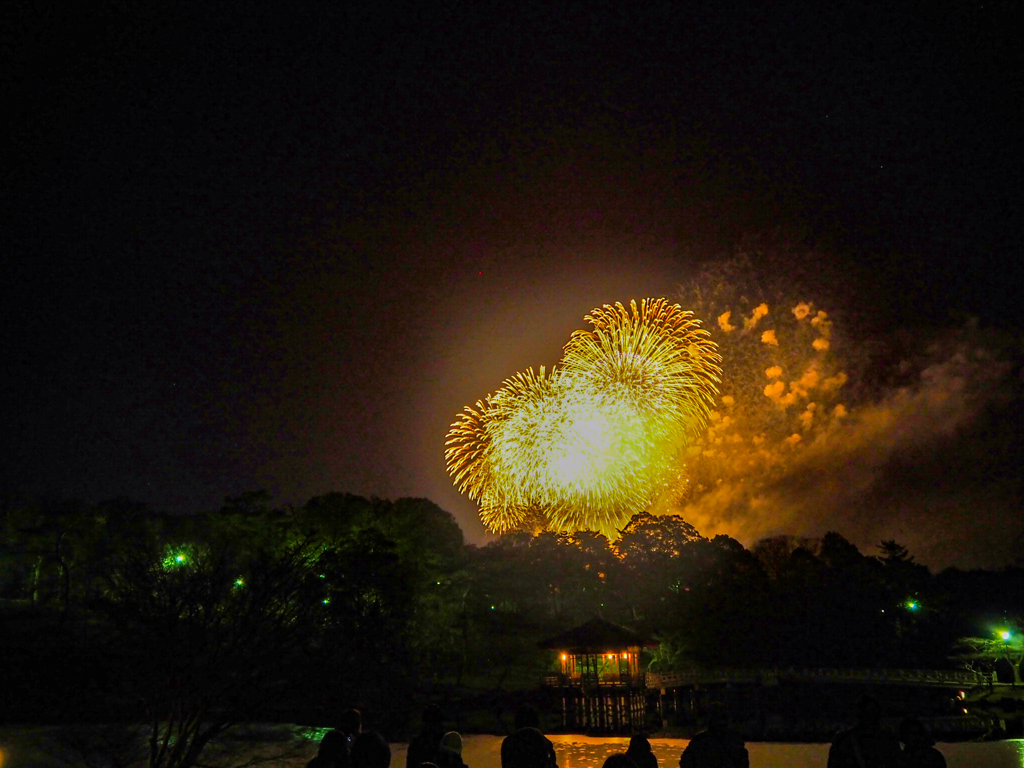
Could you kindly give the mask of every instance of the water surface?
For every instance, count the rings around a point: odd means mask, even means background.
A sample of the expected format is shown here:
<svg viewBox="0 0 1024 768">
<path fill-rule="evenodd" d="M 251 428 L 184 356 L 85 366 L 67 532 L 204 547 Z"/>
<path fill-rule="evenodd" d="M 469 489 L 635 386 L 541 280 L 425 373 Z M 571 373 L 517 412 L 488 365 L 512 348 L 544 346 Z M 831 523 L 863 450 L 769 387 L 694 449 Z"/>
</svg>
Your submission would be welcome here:
<svg viewBox="0 0 1024 768">
<path fill-rule="evenodd" d="M 257 756 L 274 757 L 262 764 L 268 768 L 303 768 L 316 751 L 317 742 L 303 737 L 310 730 L 294 726 L 269 726 L 257 728 L 263 734 L 260 739 L 244 738 L 245 728 L 239 740 L 222 745 L 220 755 L 214 748 L 205 756 L 211 765 L 229 768 Z M 0 768 L 52 768 L 61 764 L 52 750 L 54 728 L 0 728 Z M 1024 768 L 1024 739 L 982 743 L 941 743 L 937 745 L 945 757 L 949 768 Z M 828 744 L 747 742 L 751 768 L 826 768 Z M 560 768 L 600 768 L 607 756 L 626 749 L 629 738 L 551 735 Z M 464 739 L 463 757 L 469 768 L 500 768 L 500 747 L 503 737 L 483 735 L 466 735 Z M 678 768 L 679 757 L 688 740 L 654 737 L 651 742 L 661 768 Z M 393 742 L 391 765 L 395 768 L 405 768 L 407 744 Z M 276 757 L 287 752 L 289 757 Z"/>
<path fill-rule="evenodd" d="M 937 744 L 946 759 L 948 768 L 1024 768 L 1024 739 L 997 742 Z M 828 744 L 780 743 L 749 742 L 748 747 L 751 768 L 825 768 L 827 762 Z M 628 745 L 628 738 L 602 737 L 589 737 L 576 735 L 551 735 L 560 768 L 600 768 L 606 757 L 616 752 L 625 751 Z M 500 751 L 501 737 L 466 735 L 464 739 L 464 760 L 470 768 L 500 768 Z M 689 742 L 684 739 L 660 739 L 655 737 L 650 740 L 661 768 L 678 768 L 679 755 Z M 405 768 L 405 744 L 392 745 L 393 752 L 392 767 Z"/>
</svg>

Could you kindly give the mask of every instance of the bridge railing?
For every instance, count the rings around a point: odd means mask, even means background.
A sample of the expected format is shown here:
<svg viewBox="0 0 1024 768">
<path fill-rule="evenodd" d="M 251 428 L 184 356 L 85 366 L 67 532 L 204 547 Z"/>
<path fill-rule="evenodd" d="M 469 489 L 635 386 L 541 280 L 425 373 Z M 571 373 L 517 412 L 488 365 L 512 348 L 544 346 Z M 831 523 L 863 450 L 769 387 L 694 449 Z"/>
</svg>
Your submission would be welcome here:
<svg viewBox="0 0 1024 768">
<path fill-rule="evenodd" d="M 925 685 L 955 688 L 968 688 L 992 683 L 990 675 L 970 671 L 902 669 L 874 669 L 798 668 L 776 669 L 717 669 L 682 671 L 647 672 L 647 688 L 669 688 L 700 684 L 723 683 L 747 683 L 776 684 L 781 681 L 798 682 L 864 683 Z"/>
</svg>

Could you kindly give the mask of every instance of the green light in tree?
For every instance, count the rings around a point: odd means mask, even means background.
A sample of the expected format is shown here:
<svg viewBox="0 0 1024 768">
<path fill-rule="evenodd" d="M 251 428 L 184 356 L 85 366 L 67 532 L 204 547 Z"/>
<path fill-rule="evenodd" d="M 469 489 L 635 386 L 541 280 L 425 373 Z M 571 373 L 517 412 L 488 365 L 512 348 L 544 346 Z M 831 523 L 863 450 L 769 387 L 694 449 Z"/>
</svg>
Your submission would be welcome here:
<svg viewBox="0 0 1024 768">
<path fill-rule="evenodd" d="M 236 588 L 240 588 L 246 585 L 244 581 L 243 578 L 239 577 L 234 582 L 234 587 Z"/>
<path fill-rule="evenodd" d="M 164 570 L 170 570 L 186 566 L 191 562 L 190 552 L 184 547 L 169 547 L 162 561 L 162 566 Z"/>
<path fill-rule="evenodd" d="M 308 728 L 301 733 L 302 738 L 307 740 L 319 742 L 331 729 L 329 728 Z"/>
<path fill-rule="evenodd" d="M 1007 641 L 1011 640 L 1012 636 L 1012 633 L 1004 630 L 999 633 L 1002 640 Z"/>
<path fill-rule="evenodd" d="M 908 600 L 905 604 L 906 608 L 911 611 L 917 611 L 920 607 L 919 603 L 913 600 Z"/>
</svg>

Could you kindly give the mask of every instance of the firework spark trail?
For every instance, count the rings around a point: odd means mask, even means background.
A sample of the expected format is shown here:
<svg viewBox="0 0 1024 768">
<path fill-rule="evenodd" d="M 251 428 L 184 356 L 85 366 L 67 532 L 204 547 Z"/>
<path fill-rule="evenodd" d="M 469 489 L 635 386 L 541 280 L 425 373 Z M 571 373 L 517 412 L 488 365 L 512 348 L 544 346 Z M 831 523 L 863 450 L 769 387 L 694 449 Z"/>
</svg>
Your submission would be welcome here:
<svg viewBox="0 0 1024 768">
<path fill-rule="evenodd" d="M 595 529 L 610 532 L 650 504 L 657 493 L 679 474 L 679 449 L 705 427 L 721 372 L 716 347 L 691 313 L 662 299 L 646 299 L 640 303 L 605 305 L 585 317 L 595 328 L 573 333 L 559 364 L 549 372 L 528 370 L 505 381 L 501 389 L 461 412 L 448 433 L 445 452 L 448 471 L 459 490 L 478 502 L 482 523 L 492 531 L 501 532 L 518 527 L 531 512 L 540 512 L 554 528 L 562 530 Z"/>
</svg>

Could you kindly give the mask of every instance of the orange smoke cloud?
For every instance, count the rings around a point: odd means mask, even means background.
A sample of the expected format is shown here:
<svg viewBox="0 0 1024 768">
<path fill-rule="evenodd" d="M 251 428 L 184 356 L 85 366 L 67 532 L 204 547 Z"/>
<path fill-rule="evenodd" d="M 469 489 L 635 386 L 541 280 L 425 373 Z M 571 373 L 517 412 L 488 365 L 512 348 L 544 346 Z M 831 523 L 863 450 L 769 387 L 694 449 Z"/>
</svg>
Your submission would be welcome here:
<svg viewBox="0 0 1024 768">
<path fill-rule="evenodd" d="M 703 486 L 662 509 L 680 514 L 706 536 L 726 533 L 749 545 L 770 534 L 818 535 L 837 529 L 870 554 L 881 539 L 894 538 L 908 546 L 921 562 L 973 566 L 998 555 L 1008 562 L 1019 555 L 1022 527 L 1018 512 L 1022 486 L 1017 470 L 1000 469 L 1000 455 L 985 447 L 996 430 L 999 441 L 1022 442 L 1012 419 L 993 419 L 993 411 L 1016 408 L 1021 398 L 1021 381 L 1013 375 L 1014 365 L 988 349 L 973 349 L 971 332 L 957 332 L 929 348 L 925 361 L 906 361 L 901 370 L 917 367 L 917 376 L 899 388 L 883 391 L 859 404 L 839 403 L 824 406 L 815 399 L 790 417 L 795 428 L 774 438 L 744 422 L 743 400 L 737 397 L 731 429 L 716 429 L 714 472 L 703 479 Z M 776 405 L 784 405 L 799 393 L 834 393 L 848 380 L 844 372 L 822 379 L 816 370 L 808 369 L 787 394 L 780 379 L 763 388 L 763 396 Z M 979 541 L 973 555 L 964 550 L 964 541 Z M 743 437 L 738 442 L 727 439 L 730 431 Z"/>
</svg>

